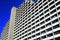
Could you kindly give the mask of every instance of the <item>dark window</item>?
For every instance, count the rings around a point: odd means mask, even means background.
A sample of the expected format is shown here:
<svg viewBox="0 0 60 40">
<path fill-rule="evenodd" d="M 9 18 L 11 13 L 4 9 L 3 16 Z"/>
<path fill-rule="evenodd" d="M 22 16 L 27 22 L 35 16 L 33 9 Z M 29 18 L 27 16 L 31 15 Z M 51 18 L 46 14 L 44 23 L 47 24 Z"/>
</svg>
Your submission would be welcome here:
<svg viewBox="0 0 60 40">
<path fill-rule="evenodd" d="M 51 21 L 50 23 L 46 24 L 46 26 L 50 26 L 51 25 Z"/>
<path fill-rule="evenodd" d="M 48 6 L 48 4 L 45 8 L 44 6 L 44 10 L 49 7 Z"/>
<path fill-rule="evenodd" d="M 53 40 L 55 39 L 51 39 L 49 40 Z"/>
<path fill-rule="evenodd" d="M 35 19 L 39 18 L 39 17 L 38 15 Z"/>
<path fill-rule="evenodd" d="M 39 36 L 40 34 L 41 33 L 37 33 L 36 36 Z"/>
<path fill-rule="evenodd" d="M 35 29 L 34 31 L 31 32 L 34 33 L 35 33 Z"/>
<path fill-rule="evenodd" d="M 58 19 L 54 20 L 51 22 L 54 23 L 58 22 Z"/>
<path fill-rule="evenodd" d="M 60 30 L 57 31 L 53 33 L 56 35 L 57 34 L 60 34 Z"/>
<path fill-rule="evenodd" d="M 35 19 L 32 20 L 32 21 L 33 22 Z"/>
<path fill-rule="evenodd" d="M 41 27 L 41 29 L 45 28 L 45 25 Z"/>
<path fill-rule="evenodd" d="M 46 35 L 41 37 L 42 39 L 46 38 Z"/>
<path fill-rule="evenodd" d="M 28 35 L 32 34 L 30 33 L 32 32 L 28 33 Z"/>
<path fill-rule="evenodd" d="M 33 26 L 35 23 L 32 23 Z"/>
<path fill-rule="evenodd" d="M 50 12 L 52 14 L 57 11 L 56 10 L 55 8 L 54 10 Z"/>
<path fill-rule="evenodd" d="M 60 4 L 60 2 L 59 0 L 56 4 L 56 6 Z"/>
<path fill-rule="evenodd" d="M 44 3 L 46 0 L 43 0 Z"/>
<path fill-rule="evenodd" d="M 58 25 L 53 26 L 53 29 L 55 29 L 59 27 L 59 23 Z"/>
<path fill-rule="evenodd" d="M 46 2 L 42 5 L 44 6 L 48 3 Z"/>
<path fill-rule="evenodd" d="M 43 10 L 42 8 L 39 12 L 41 13 Z"/>
<path fill-rule="evenodd" d="M 38 20 L 37 20 L 36 23 L 40 21 Z"/>
<path fill-rule="evenodd" d="M 56 40 L 60 40 L 60 37 L 56 38 L 54 39 Z"/>
<path fill-rule="evenodd" d="M 56 9 L 59 10 L 60 10 L 60 6 Z"/>
<path fill-rule="evenodd" d="M 44 21 L 40 23 L 40 25 L 44 24 Z"/>
<path fill-rule="evenodd" d="M 48 0 L 49 3 L 51 0 Z"/>
<path fill-rule="evenodd" d="M 47 32 L 52 30 L 52 26 L 51 28 L 49 28 L 48 27 Z"/>
<path fill-rule="evenodd" d="M 56 16 L 57 18 L 57 14 L 56 14 L 52 16 L 51 15 L 51 19 L 55 18 Z"/>
<path fill-rule="evenodd" d="M 53 36 L 53 33 L 51 33 L 47 35 L 48 37 Z"/>
<path fill-rule="evenodd" d="M 39 9 L 40 9 L 44 6 L 40 6 Z"/>
<path fill-rule="evenodd" d="M 45 18 L 43 17 L 39 20 L 43 20 Z"/>
<path fill-rule="evenodd" d="M 35 26 L 38 27 L 40 25 L 38 24 Z"/>
<path fill-rule="evenodd" d="M 42 2 L 39 4 L 39 7 L 42 3 Z"/>
<path fill-rule="evenodd" d="M 60 12 L 58 12 L 58 15 L 60 15 Z"/>
<path fill-rule="evenodd" d="M 36 28 L 34 27 L 36 26 L 32 27 L 32 29 Z"/>
<path fill-rule="evenodd" d="M 50 20 L 50 18 L 49 18 L 45 20 L 46 22 Z"/>
<path fill-rule="evenodd" d="M 38 31 L 41 29 L 39 28 L 37 29 L 35 30 Z"/>
<path fill-rule="evenodd" d="M 50 10 L 48 8 L 44 13 L 46 13 Z"/>
<path fill-rule="evenodd" d="M 35 37 L 35 35 L 31 36 L 34 37 Z"/>
<path fill-rule="evenodd" d="M 42 16 L 44 14 L 42 13 L 38 16 Z"/>
<path fill-rule="evenodd" d="M 30 37 L 28 37 L 28 40 L 32 38 Z"/>
<path fill-rule="evenodd" d="M 50 16 L 49 15 L 49 13 L 44 16 L 46 17 Z"/>
<path fill-rule="evenodd" d="M 26 39 L 28 38 L 24 39 L 24 40 L 28 40 Z"/>
<path fill-rule="evenodd" d="M 45 32 L 45 30 L 40 33 L 42 34 L 46 33 Z"/>
<path fill-rule="evenodd" d="M 37 38 L 37 40 L 42 40 L 39 38 L 41 37 Z"/>
<path fill-rule="evenodd" d="M 53 0 L 49 5 L 49 6 L 53 4 L 54 2 Z"/>
<path fill-rule="evenodd" d="M 50 7 L 50 10 L 54 8 L 56 6 L 54 5 Z"/>
</svg>

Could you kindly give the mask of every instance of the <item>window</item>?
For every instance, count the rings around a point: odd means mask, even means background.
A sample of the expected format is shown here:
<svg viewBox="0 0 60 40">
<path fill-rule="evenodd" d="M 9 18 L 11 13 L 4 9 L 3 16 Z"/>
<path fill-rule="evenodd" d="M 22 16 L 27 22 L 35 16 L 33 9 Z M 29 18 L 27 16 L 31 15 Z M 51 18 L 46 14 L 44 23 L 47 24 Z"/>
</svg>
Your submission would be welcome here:
<svg viewBox="0 0 60 40">
<path fill-rule="evenodd" d="M 48 0 L 49 3 L 51 0 Z"/>
<path fill-rule="evenodd" d="M 44 19 L 44 17 L 43 17 L 39 19 L 41 20 L 40 21 Z"/>
<path fill-rule="evenodd" d="M 55 29 L 59 27 L 59 24 L 58 24 L 54 26 L 53 25 L 53 29 Z"/>
<path fill-rule="evenodd" d="M 42 40 L 39 38 L 41 37 L 37 38 L 37 40 Z"/>
<path fill-rule="evenodd" d="M 47 22 L 51 19 L 49 18 L 45 20 Z"/>
<path fill-rule="evenodd" d="M 30 33 L 27 34 L 30 35 L 31 35 L 31 31 Z"/>
<path fill-rule="evenodd" d="M 53 4 L 54 2 L 53 0 L 49 5 L 49 6 Z"/>
<path fill-rule="evenodd" d="M 42 2 L 39 4 L 39 7 L 42 3 Z"/>
<path fill-rule="evenodd" d="M 44 10 L 42 9 L 38 12 L 42 12 Z"/>
<path fill-rule="evenodd" d="M 40 33 L 42 34 L 46 33 L 45 32 L 45 30 Z"/>
<path fill-rule="evenodd" d="M 35 37 L 35 35 L 31 36 L 34 37 Z"/>
<path fill-rule="evenodd" d="M 58 12 L 59 17 L 60 16 L 60 12 Z"/>
<path fill-rule="evenodd" d="M 48 3 L 46 2 L 42 5 L 44 6 Z"/>
<path fill-rule="evenodd" d="M 32 21 L 33 22 L 35 19 L 32 20 Z"/>
<path fill-rule="evenodd" d="M 34 33 L 35 33 L 35 29 L 34 31 L 31 32 Z"/>
<path fill-rule="evenodd" d="M 49 13 L 44 16 L 46 17 L 50 16 L 49 15 Z"/>
<path fill-rule="evenodd" d="M 36 28 L 34 27 L 36 26 L 32 27 L 32 29 Z"/>
<path fill-rule="evenodd" d="M 50 10 L 48 8 L 44 13 L 46 13 Z"/>
<path fill-rule="evenodd" d="M 48 6 L 48 4 L 45 8 L 44 6 L 44 10 L 49 7 Z"/>
<path fill-rule="evenodd" d="M 51 22 L 45 25 L 48 26 L 46 27 L 51 26 Z"/>
<path fill-rule="evenodd" d="M 32 37 L 28 37 L 28 40 L 32 39 L 30 38 Z"/>
<path fill-rule="evenodd" d="M 55 39 L 51 39 L 49 40 L 53 40 Z"/>
<path fill-rule="evenodd" d="M 58 22 L 58 19 L 54 20 L 51 22 L 54 23 Z"/>
<path fill-rule="evenodd" d="M 57 31 L 53 33 L 56 35 L 57 34 L 60 34 L 60 30 Z"/>
<path fill-rule="evenodd" d="M 39 9 L 40 9 L 44 6 L 40 6 Z"/>
<path fill-rule="evenodd" d="M 59 0 L 56 4 L 56 6 L 60 4 L 60 2 Z"/>
<path fill-rule="evenodd" d="M 55 40 L 60 40 L 60 37 L 56 37 L 58 38 L 55 38 Z"/>
<path fill-rule="evenodd" d="M 38 20 L 37 20 L 36 23 L 40 21 Z"/>
<path fill-rule="evenodd" d="M 55 8 L 54 10 L 50 12 L 52 14 L 57 11 L 56 10 Z"/>
<path fill-rule="evenodd" d="M 40 14 L 38 13 L 34 14 L 36 15 Z"/>
<path fill-rule="evenodd" d="M 42 39 L 46 38 L 46 35 L 41 37 Z"/>
<path fill-rule="evenodd" d="M 32 18 L 36 17 L 34 16 L 33 14 Z"/>
<path fill-rule="evenodd" d="M 54 5 L 50 7 L 50 10 L 54 8 L 56 6 Z"/>
<path fill-rule="evenodd" d="M 32 23 L 33 26 L 35 23 Z"/>
<path fill-rule="evenodd" d="M 39 28 L 37 29 L 35 30 L 38 31 L 41 29 Z"/>
<path fill-rule="evenodd" d="M 28 40 L 26 39 L 28 38 L 24 39 L 24 40 Z"/>
<path fill-rule="evenodd" d="M 39 17 L 38 15 L 35 19 L 39 18 Z"/>
<path fill-rule="evenodd" d="M 59 10 L 60 10 L 60 6 L 56 9 Z"/>
<path fill-rule="evenodd" d="M 48 37 L 53 36 L 53 33 L 51 33 L 46 36 Z"/>
<path fill-rule="evenodd" d="M 52 16 L 51 15 L 51 19 L 55 18 L 56 16 L 57 18 L 57 14 L 56 14 Z"/>
<path fill-rule="evenodd" d="M 36 36 L 39 36 L 40 34 L 41 33 L 37 33 Z"/>
<path fill-rule="evenodd" d="M 47 32 L 52 30 L 52 26 L 51 28 L 49 28 L 48 27 Z"/>
<path fill-rule="evenodd" d="M 44 24 L 44 21 L 40 23 L 40 25 Z"/>
<path fill-rule="evenodd" d="M 42 13 L 38 16 L 42 16 L 44 14 Z"/>
<path fill-rule="evenodd" d="M 38 27 L 40 25 L 38 24 L 35 26 Z"/>
<path fill-rule="evenodd" d="M 46 0 L 43 0 L 44 3 Z"/>
<path fill-rule="evenodd" d="M 41 29 L 45 28 L 45 25 L 41 27 Z"/>
</svg>

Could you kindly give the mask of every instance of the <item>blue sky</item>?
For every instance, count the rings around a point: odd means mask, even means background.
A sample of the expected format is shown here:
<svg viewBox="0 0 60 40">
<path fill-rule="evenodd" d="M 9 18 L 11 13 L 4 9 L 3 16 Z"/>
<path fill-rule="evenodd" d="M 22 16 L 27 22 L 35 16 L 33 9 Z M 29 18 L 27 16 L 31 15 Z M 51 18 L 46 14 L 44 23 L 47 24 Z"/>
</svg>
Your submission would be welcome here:
<svg viewBox="0 0 60 40">
<path fill-rule="evenodd" d="M 24 0 L 0 0 L 0 34 L 1 34 L 4 27 L 7 21 L 9 20 L 10 16 L 11 9 L 13 6 L 17 7 L 21 5 L 19 4 L 22 4 Z"/>
</svg>

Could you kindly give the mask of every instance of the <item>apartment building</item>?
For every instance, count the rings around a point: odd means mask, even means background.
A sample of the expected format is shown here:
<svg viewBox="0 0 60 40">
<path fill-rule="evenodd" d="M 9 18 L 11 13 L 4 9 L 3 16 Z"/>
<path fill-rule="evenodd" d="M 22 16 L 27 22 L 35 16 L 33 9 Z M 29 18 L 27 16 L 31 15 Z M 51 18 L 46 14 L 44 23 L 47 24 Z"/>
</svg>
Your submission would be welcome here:
<svg viewBox="0 0 60 40">
<path fill-rule="evenodd" d="M 14 40 L 60 40 L 60 0 L 25 0 L 25 2 L 23 2 L 23 3 L 16 11 L 15 21 L 14 34 Z"/>
</svg>

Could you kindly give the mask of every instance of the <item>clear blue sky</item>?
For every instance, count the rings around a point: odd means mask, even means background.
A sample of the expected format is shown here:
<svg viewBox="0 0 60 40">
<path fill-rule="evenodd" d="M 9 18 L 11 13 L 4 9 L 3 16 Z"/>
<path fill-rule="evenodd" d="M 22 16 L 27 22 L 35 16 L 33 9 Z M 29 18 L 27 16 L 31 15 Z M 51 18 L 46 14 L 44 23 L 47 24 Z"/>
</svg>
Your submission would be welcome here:
<svg viewBox="0 0 60 40">
<path fill-rule="evenodd" d="M 11 9 L 13 6 L 17 7 L 21 4 L 22 4 L 24 0 L 0 0 L 0 34 L 1 34 L 4 27 L 7 21 L 9 20 L 10 16 Z"/>
</svg>

